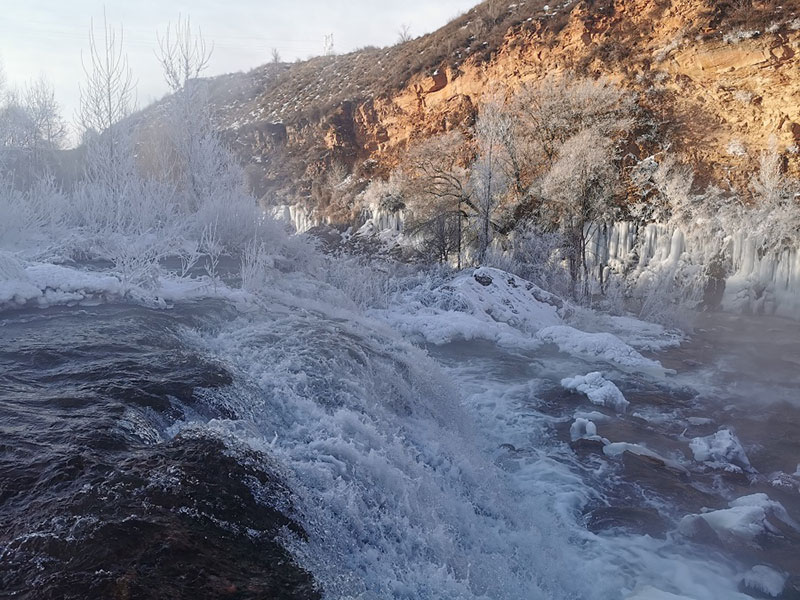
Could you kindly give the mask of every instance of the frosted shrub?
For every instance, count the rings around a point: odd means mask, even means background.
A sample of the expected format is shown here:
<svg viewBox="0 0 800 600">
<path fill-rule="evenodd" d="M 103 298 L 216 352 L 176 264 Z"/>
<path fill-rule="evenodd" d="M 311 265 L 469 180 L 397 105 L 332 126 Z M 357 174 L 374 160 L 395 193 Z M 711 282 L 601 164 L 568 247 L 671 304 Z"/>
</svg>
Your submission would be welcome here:
<svg viewBox="0 0 800 600">
<path fill-rule="evenodd" d="M 769 150 L 761 154 L 758 173 L 751 182 L 751 189 L 754 196 L 755 206 L 746 210 L 751 214 L 747 220 L 754 225 L 750 234 L 759 240 L 762 254 L 777 254 L 789 248 L 797 248 L 800 244 L 800 183 L 785 176 L 782 171 L 782 159 L 776 148 L 776 143 L 773 139 Z"/>
<path fill-rule="evenodd" d="M 554 293 L 563 295 L 569 293 L 570 285 L 569 274 L 565 267 L 561 252 L 564 242 L 563 236 L 557 232 L 545 232 L 534 224 L 529 222 L 518 228 L 510 238 L 507 250 L 503 251 L 493 247 L 487 258 L 487 265 L 492 266 L 517 275 L 534 283 Z"/>
<path fill-rule="evenodd" d="M 23 194 L 15 189 L 11 184 L 0 179 L 0 246 L 7 248 L 12 247 L 24 240 L 35 226 L 36 216 L 29 213 Z"/>
<path fill-rule="evenodd" d="M 328 257 L 321 274 L 325 282 L 340 290 L 360 309 L 376 308 L 383 309 L 388 308 L 393 294 L 397 291 L 396 284 L 396 278 L 390 265 L 386 263 L 372 262 L 363 257 L 342 255 L 337 257 Z"/>
<path fill-rule="evenodd" d="M 685 330 L 691 329 L 693 309 L 697 302 L 690 302 L 687 296 L 691 297 L 691 288 L 685 288 L 681 285 L 680 278 L 674 270 L 651 271 L 640 276 L 632 291 L 633 307 L 641 319 L 671 327 L 675 327 Z"/>
<path fill-rule="evenodd" d="M 21 191 L 0 177 L 0 248 L 29 246 L 35 243 L 51 246 L 52 241 L 62 235 L 68 204 L 67 199 L 56 187 L 51 177 L 44 177 L 34 181 L 29 189 Z"/>
</svg>

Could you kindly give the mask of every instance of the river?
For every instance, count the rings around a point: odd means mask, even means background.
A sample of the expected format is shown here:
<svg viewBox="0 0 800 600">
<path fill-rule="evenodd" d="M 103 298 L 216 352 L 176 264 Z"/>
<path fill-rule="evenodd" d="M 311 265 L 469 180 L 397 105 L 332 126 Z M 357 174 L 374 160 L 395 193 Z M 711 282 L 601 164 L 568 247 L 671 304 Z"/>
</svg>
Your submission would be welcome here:
<svg viewBox="0 0 800 600">
<path fill-rule="evenodd" d="M 555 347 L 513 350 L 485 340 L 459 341 L 437 346 L 416 347 L 381 322 L 319 304 L 275 299 L 244 311 L 224 301 L 185 302 L 158 309 L 122 304 L 5 311 L 0 337 L 0 598 L 252 598 L 577 599 L 660 598 L 726 599 L 738 597 L 742 575 L 758 564 L 788 575 L 800 575 L 800 537 L 789 523 L 769 517 L 776 524 L 741 544 L 708 527 L 691 532 L 684 519 L 708 509 L 724 510 L 739 497 L 762 493 L 785 507 L 788 520 L 800 521 L 800 401 L 797 395 L 800 359 L 800 324 L 783 320 L 715 314 L 699 315 L 695 330 L 680 346 L 645 353 L 676 372 L 660 379 L 560 353 Z M 585 396 L 562 388 L 561 379 L 599 369 L 617 384 L 631 406 L 623 413 L 590 404 Z M 738 438 L 749 465 L 740 470 L 693 459 L 692 440 L 716 435 L 722 429 Z M 606 443 L 630 443 L 629 451 L 606 452 L 603 442 L 573 435 L 576 419 L 590 420 Z"/>
</svg>

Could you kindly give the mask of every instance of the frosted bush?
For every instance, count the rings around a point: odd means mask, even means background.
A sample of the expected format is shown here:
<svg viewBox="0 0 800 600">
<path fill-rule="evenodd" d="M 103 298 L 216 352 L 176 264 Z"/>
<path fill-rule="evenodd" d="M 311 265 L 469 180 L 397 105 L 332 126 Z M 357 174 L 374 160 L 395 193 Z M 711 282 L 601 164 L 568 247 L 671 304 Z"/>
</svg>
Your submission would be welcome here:
<svg viewBox="0 0 800 600">
<path fill-rule="evenodd" d="M 512 273 L 534 283 L 547 290 L 560 295 L 568 295 L 570 288 L 570 279 L 561 252 L 564 242 L 563 236 L 557 232 L 545 232 L 533 223 L 527 223 L 515 230 L 509 240 L 508 248 L 504 250 L 492 246 L 487 256 L 486 265 Z"/>
</svg>

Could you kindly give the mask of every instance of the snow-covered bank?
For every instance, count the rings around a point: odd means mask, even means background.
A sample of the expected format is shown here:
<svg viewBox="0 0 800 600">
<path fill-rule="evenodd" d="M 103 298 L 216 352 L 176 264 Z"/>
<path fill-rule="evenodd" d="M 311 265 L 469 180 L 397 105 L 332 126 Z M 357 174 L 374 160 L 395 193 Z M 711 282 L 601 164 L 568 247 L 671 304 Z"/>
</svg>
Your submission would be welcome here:
<svg viewBox="0 0 800 600">
<path fill-rule="evenodd" d="M 237 303 L 253 301 L 253 296 L 244 290 L 232 288 L 208 277 L 195 278 L 178 277 L 163 270 L 148 286 L 127 284 L 120 275 L 112 270 L 106 271 L 89 270 L 78 265 L 69 267 L 55 264 L 24 262 L 7 253 L 0 252 L 0 311 L 33 307 L 42 309 L 54 306 L 75 305 L 127 301 L 153 306 L 165 306 L 169 303 L 215 298 L 228 300 Z"/>
<path fill-rule="evenodd" d="M 431 344 L 441 345 L 458 340 L 484 339 L 511 346 L 534 347 L 540 343 L 533 337 L 536 332 L 545 327 L 562 323 L 571 310 L 567 303 L 531 283 L 497 269 L 480 268 L 466 270 L 455 275 L 452 279 L 429 288 L 415 288 L 400 295 L 389 310 L 376 311 L 377 316 L 386 320 L 399 331 L 409 336 Z"/>
</svg>

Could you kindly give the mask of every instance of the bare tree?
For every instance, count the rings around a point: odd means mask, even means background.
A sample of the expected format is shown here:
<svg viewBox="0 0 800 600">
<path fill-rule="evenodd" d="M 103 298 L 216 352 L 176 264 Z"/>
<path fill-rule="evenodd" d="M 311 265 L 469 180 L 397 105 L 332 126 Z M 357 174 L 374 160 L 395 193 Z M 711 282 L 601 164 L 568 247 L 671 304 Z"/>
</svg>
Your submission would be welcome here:
<svg viewBox="0 0 800 600">
<path fill-rule="evenodd" d="M 401 24 L 400 28 L 398 32 L 398 43 L 401 44 L 411 41 L 413 38 L 409 24 Z"/>
<path fill-rule="evenodd" d="M 87 142 L 87 176 L 102 189 L 112 203 L 116 219 L 120 219 L 126 184 L 135 169 L 133 141 L 130 127 L 125 121 L 132 111 L 135 99 L 135 88 L 132 75 L 123 46 L 124 33 L 122 27 L 117 31 L 110 28 L 104 13 L 102 36 L 99 40 L 92 21 L 89 37 L 89 59 L 82 62 L 86 78 L 85 84 L 80 87 L 80 105 L 78 120 L 83 129 L 83 137 Z"/>
<path fill-rule="evenodd" d="M 271 61 L 273 65 L 277 65 L 281 63 L 281 56 L 279 50 L 276 48 L 272 48 L 271 53 Z"/>
<path fill-rule="evenodd" d="M 213 45 L 208 48 L 201 31 L 193 32 L 190 18 L 183 19 L 179 16 L 176 25 L 168 24 L 164 35 L 157 35 L 157 39 L 159 48 L 158 57 L 166 81 L 173 93 L 188 92 L 188 86 L 192 81 L 197 79 L 207 67 L 213 52 Z"/>
<path fill-rule="evenodd" d="M 42 77 L 28 86 L 25 92 L 24 99 L 25 108 L 33 121 L 36 133 L 35 137 L 38 150 L 50 151 L 62 148 L 67 137 L 67 125 L 61 116 L 58 103 L 55 98 L 54 90 L 47 80 Z"/>
<path fill-rule="evenodd" d="M 121 26 L 118 31 L 110 29 L 104 13 L 102 38 L 98 40 L 95 33 L 94 22 L 90 26 L 88 62 L 83 59 L 83 66 L 86 78 L 85 85 L 80 87 L 80 105 L 78 120 L 83 129 L 103 133 L 109 131 L 131 113 L 135 100 L 135 85 L 123 46 L 124 31 Z"/>
<path fill-rule="evenodd" d="M 164 34 L 157 36 L 159 49 L 158 56 L 165 79 L 173 94 L 169 101 L 170 117 L 167 130 L 176 158 L 174 169 L 183 192 L 187 209 L 191 212 L 196 211 L 207 194 L 204 175 L 208 169 L 202 164 L 209 156 L 209 150 L 218 143 L 213 129 L 205 84 L 199 78 L 209 63 L 214 48 L 207 45 L 200 31 L 193 32 L 190 19 L 179 17 L 175 27 L 169 24 Z"/>
<path fill-rule="evenodd" d="M 457 252 L 458 267 L 461 268 L 463 248 L 463 223 L 477 211 L 471 195 L 469 172 L 464 166 L 470 158 L 465 150 L 467 143 L 462 133 L 453 131 L 426 140 L 413 149 L 406 160 L 409 172 L 409 187 L 407 194 L 411 210 L 409 229 L 423 236 L 433 238 L 432 246 L 439 259 L 446 261 L 453 252 Z"/>
<path fill-rule="evenodd" d="M 633 128 L 635 113 L 635 103 L 633 98 L 605 79 L 594 80 L 582 79 L 569 74 L 547 77 L 540 81 L 524 84 L 512 100 L 510 111 L 516 116 L 514 133 L 518 170 L 521 176 L 520 188 L 532 182 L 548 170 L 557 156 L 561 145 L 568 139 L 583 129 L 593 127 L 607 137 L 622 137 Z"/>
</svg>

